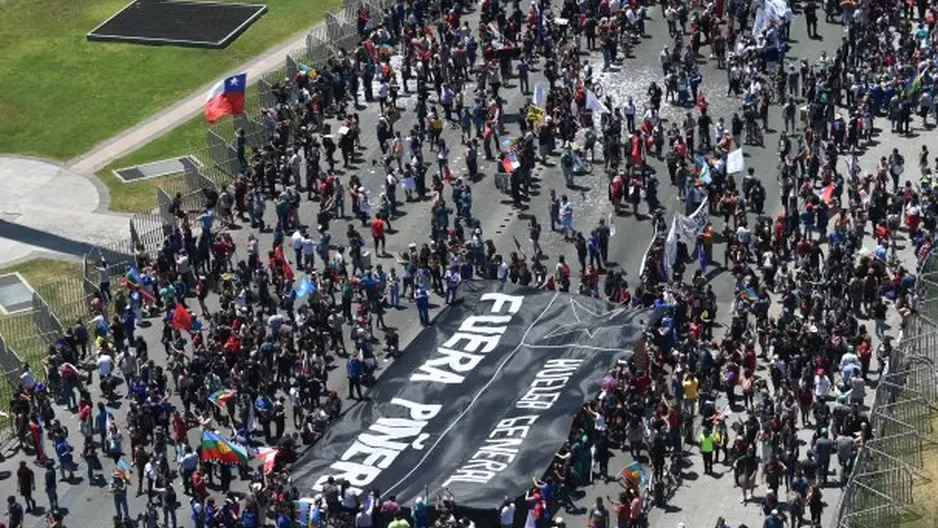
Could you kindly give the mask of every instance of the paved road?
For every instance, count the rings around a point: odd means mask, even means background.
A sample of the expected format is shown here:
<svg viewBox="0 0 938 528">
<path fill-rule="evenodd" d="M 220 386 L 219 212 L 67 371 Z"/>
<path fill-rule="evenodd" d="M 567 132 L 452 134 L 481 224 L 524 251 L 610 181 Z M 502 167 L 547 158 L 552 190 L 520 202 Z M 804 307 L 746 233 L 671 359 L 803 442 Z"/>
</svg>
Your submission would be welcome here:
<svg viewBox="0 0 938 528">
<path fill-rule="evenodd" d="M 562 177 L 557 166 L 539 168 L 540 191 L 527 211 L 514 211 L 509 200 L 494 187 L 494 164 L 482 162 L 482 179 L 473 185 L 473 215 L 481 220 L 486 237 L 492 238 L 497 247 L 507 252 L 513 247 L 513 238 L 527 240 L 526 215 L 537 214 L 542 224 L 548 224 L 545 198 L 549 188 L 563 192 Z M 680 491 L 669 512 L 655 511 L 651 516 L 653 526 L 675 526 L 680 520 L 694 526 L 713 522 L 717 515 L 725 514 L 734 526 L 744 521 L 751 526 L 761 526 L 758 510 L 752 506 L 741 508 L 727 478 L 719 479 L 705 478 Z M 651 81 L 659 81 L 658 51 L 668 43 L 666 29 L 656 9 L 647 29 L 650 35 L 619 70 L 602 77 L 603 84 L 617 95 L 632 94 L 637 102 L 644 100 L 644 90 Z M 68 510 L 68 525 L 73 527 L 108 526 L 113 512 L 106 488 L 77 482 L 59 487 L 60 503 Z M 617 220 L 618 233 L 611 243 L 610 258 L 634 276 L 651 234 L 650 223 L 629 216 Z M 608 214 L 605 176 L 598 171 L 577 181 L 585 190 L 569 195 L 574 204 L 577 227 L 588 229 Z M 404 215 L 392 221 L 396 233 L 388 239 L 388 252 L 404 251 L 410 242 L 422 243 L 428 236 L 429 202 L 404 204 Z M 383 175 L 374 170 L 372 162 L 381 157 L 374 140 L 375 113 L 370 108 L 362 112 L 363 149 L 356 171 L 373 196 L 378 196 L 383 184 Z M 835 26 L 822 26 L 823 41 L 807 40 L 801 20 L 796 20 L 792 31 L 795 42 L 791 56 L 815 58 L 823 48 L 833 53 L 841 31 Z M 778 194 L 773 153 L 769 149 L 747 149 L 747 164 L 756 168 L 766 187 L 768 213 L 775 212 Z M 729 116 L 739 103 L 723 96 L 725 73 L 705 63 L 702 67 L 704 78 L 703 88 L 709 96 L 713 116 Z M 411 340 L 419 330 L 413 308 L 387 314 L 388 323 L 400 329 L 402 343 Z M 541 243 L 552 264 L 561 253 L 575 263 L 575 251 L 559 234 L 544 232 Z M 711 280 L 719 299 L 730 299 L 733 293 L 731 278 L 718 271 Z M 658 193 L 669 214 L 684 207 L 676 198 L 676 190 L 663 182 Z M 141 331 L 149 343 L 155 360 L 163 361 L 157 325 Z M 595 496 L 614 495 L 615 486 L 598 485 L 587 489 L 580 506 L 587 506 Z M 508 112 L 521 107 L 526 100 L 515 87 L 503 91 Z M 405 132 L 413 121 L 413 100 L 405 99 L 401 103 L 406 109 L 398 128 Z M 333 376 L 329 386 L 345 394 L 341 368 Z M 303 206 L 300 219 L 311 219 L 316 203 Z M 145 504 L 142 498 L 131 499 L 131 513 L 140 512 Z M 12 471 L 19 455 L 0 464 L 0 471 Z M 242 248 L 249 230 L 241 228 L 233 233 Z M 74 417 L 60 409 L 70 430 L 78 431 Z M 462 156 L 452 156 L 451 163 L 457 176 L 462 168 Z M 448 129 L 444 136 L 452 147 L 458 144 L 458 136 Z M 772 111 L 771 125 L 778 129 L 780 122 L 777 109 Z M 344 229 L 342 221 L 333 226 L 334 236 L 340 236 Z M 836 503 L 836 492 L 830 489 L 826 496 L 831 505 Z M 568 515 L 571 525 L 584 521 L 582 516 Z M 262 248 L 270 244 L 270 234 L 262 234 Z M 391 259 L 375 259 L 386 267 L 395 265 Z M 29 526 L 39 526 L 42 519 L 31 517 Z M 115 412 L 121 422 L 126 408 L 117 408 Z M 875 159 L 864 159 L 864 166 L 875 166 Z M 766 144 L 774 147 L 775 135 L 766 138 Z M 540 77 L 540 72 L 532 72 L 532 86 Z M 677 109 L 667 109 L 665 115 L 677 116 Z M 663 172 L 662 163 L 652 162 L 652 166 Z M 517 133 L 517 125 L 509 125 L 509 133 Z M 893 139 L 883 138 L 880 149 Z M 180 517 L 187 518 L 188 510 L 180 510 Z M 723 255 L 719 245 L 713 254 Z M 611 364 L 614 358 L 601 358 Z M 611 466 L 624 461 L 619 457 Z M 107 472 L 112 468 L 105 462 Z"/>
</svg>

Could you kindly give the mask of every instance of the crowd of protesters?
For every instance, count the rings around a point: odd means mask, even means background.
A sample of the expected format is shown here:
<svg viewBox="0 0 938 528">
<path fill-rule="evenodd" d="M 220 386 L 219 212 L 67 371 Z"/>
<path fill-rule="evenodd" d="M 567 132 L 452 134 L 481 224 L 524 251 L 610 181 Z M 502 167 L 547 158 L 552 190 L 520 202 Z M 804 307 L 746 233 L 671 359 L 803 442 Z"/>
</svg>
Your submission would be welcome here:
<svg viewBox="0 0 938 528">
<path fill-rule="evenodd" d="M 343 361 L 349 399 L 361 398 L 382 360 L 399 355 L 399 337 L 383 323 L 386 310 L 412 305 L 427 326 L 431 294 L 453 303 L 461 281 L 485 278 L 594 296 L 633 306 L 656 307 L 667 315 L 648 332 L 644 350 L 611 370 L 599 399 L 585 408 L 550 474 L 527 494 L 527 526 L 545 527 L 576 487 L 606 476 L 613 448 L 648 457 L 649 483 L 628 488 L 613 502 L 619 526 L 643 526 L 650 503 L 666 501 L 669 479 L 680 478 L 688 444 L 697 444 L 708 475 L 721 460 L 732 468 L 743 502 L 752 500 L 759 474 L 768 486 L 762 499 L 766 528 L 779 528 L 786 518 L 819 524 L 825 487 L 843 481 L 871 433 L 863 403 L 868 381 L 888 360 L 887 305 L 906 319 L 915 309 L 914 278 L 895 256 L 896 240 L 904 237 L 922 258 L 931 247 L 935 225 L 932 167 L 925 148 L 919 155 L 920 181 L 903 181 L 905 159 L 897 150 L 866 175 L 857 160 L 883 116 L 896 134 L 909 133 L 913 115 L 933 114 L 934 11 L 924 2 L 823 5 L 829 19 L 842 22 L 846 36 L 833 55 L 786 65 L 788 20 L 769 24 L 752 37 L 753 10 L 742 2 L 660 4 L 673 41 L 660 53 L 662 81 L 623 102 L 604 97 L 580 51 L 600 49 L 607 69 L 640 44 L 651 6 L 594 0 L 553 7 L 482 1 L 477 29 L 468 27 L 465 2 L 399 2 L 382 13 L 359 12 L 361 48 L 277 85 L 278 104 L 264 113 L 267 143 L 251 150 L 242 131 L 234 138 L 243 173 L 198 215 L 186 215 L 177 199 L 178 228 L 154 255 L 141 248 L 127 277 L 112 277 L 105 261 L 89 321 L 77 321 L 50 349 L 43 383 L 26 366 L 18 397 L 10 404 L 19 441 L 43 466 L 52 526 L 65 526 L 58 512 L 56 470 L 70 480 L 81 459 L 89 481 L 105 480 L 114 499 L 116 526 L 138 517 L 144 526 L 177 526 L 177 508 L 197 527 L 292 526 L 298 492 L 289 480 L 289 467 L 301 446 L 313 444 L 342 410 L 343 400 L 330 386 L 329 365 Z M 655 240 L 631 289 L 624 271 L 608 267 L 611 226 L 601 220 L 587 232 L 574 228 L 572 200 L 551 190 L 546 224 L 574 245 L 578 263 L 546 262 L 541 253 L 542 223 L 530 220 L 531 250 L 496 247 L 473 215 L 472 189 L 482 156 L 511 168 L 505 188 L 518 206 L 531 200 L 535 166 L 558 154 L 567 187 L 575 188 L 574 171 L 598 154 L 609 177 L 609 211 L 651 218 Z M 408 526 L 396 499 L 377 495 L 373 512 L 339 482 L 314 503 L 316 522 Z M 276 446 L 275 462 L 262 470 L 204 460 L 188 431 L 219 430 L 246 447 Z M 375 133 L 383 154 L 384 184 L 374 197 L 354 171 L 362 134 L 359 116 L 347 109 L 361 94 L 380 111 Z M 663 161 L 689 216 L 702 206 L 708 220 L 692 241 L 669 241 L 651 159 Z M 742 143 L 763 145 L 769 111 L 782 111 L 785 127 L 778 144 L 779 172 L 728 174 L 727 157 Z M 427 243 L 412 244 L 391 263 L 379 263 L 400 208 L 424 199 L 432 202 Z M 738 113 L 711 117 L 697 60 L 705 49 L 727 76 L 727 95 L 739 98 Z M 501 94 L 509 77 L 527 95 L 530 69 L 540 62 L 548 85 L 542 107 L 524 107 L 516 124 L 506 121 Z M 710 266 L 729 270 L 736 283 L 734 299 L 717 299 L 707 280 Z M 266 248 L 253 233 L 241 247 L 224 228 L 242 222 L 273 235 Z M 764 178 L 779 177 L 781 215 L 767 218 Z M 31 510 L 36 476 L 27 464 L 17 474 L 18 490 Z M 55 400 L 79 415 L 78 437 L 56 420 Z M 435 505 L 441 524 L 469 524 L 448 514 L 457 498 L 443 497 Z M 592 528 L 609 527 L 608 507 L 599 498 L 589 513 Z M 415 93 L 413 124 L 407 130 L 396 99 Z M 134 483 L 148 503 L 146 512 L 129 512 L 127 496 Z M 413 526 L 428 526 L 429 497 L 412 507 Z M 450 163 L 452 149 L 465 149 L 466 176 L 457 177 Z M 802 7 L 809 33 L 816 34 L 818 6 L 811 0 Z M 146 324 L 163 325 L 159 345 L 135 334 Z M 681 123 L 660 118 L 663 104 L 687 108 Z M 24 507 L 9 497 L 9 527 L 23 523 Z M 303 196 L 319 203 L 316 218 L 299 218 Z M 799 428 L 813 428 L 811 446 L 803 449 L 795 438 Z M 725 245 L 721 264 L 712 254 L 718 227 Z M 248 495 L 230 493 L 234 478 L 250 481 Z M 128 399 L 125 416 L 116 417 L 106 403 Z M 445 127 L 458 129 L 462 145 L 447 145 Z M 516 125 L 518 139 L 506 150 L 502 137 Z M 214 404 L 208 397 L 226 389 L 232 396 Z M 160 345 L 167 361 L 153 361 L 153 348 Z M 516 514 L 510 501 L 500 512 Z"/>
</svg>

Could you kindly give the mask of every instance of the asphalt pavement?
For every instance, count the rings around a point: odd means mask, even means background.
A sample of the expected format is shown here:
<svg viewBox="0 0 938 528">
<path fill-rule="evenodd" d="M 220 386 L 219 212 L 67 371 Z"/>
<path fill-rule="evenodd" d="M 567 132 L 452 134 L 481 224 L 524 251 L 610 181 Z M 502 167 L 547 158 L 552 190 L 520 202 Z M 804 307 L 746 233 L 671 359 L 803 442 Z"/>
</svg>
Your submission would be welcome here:
<svg viewBox="0 0 938 528">
<path fill-rule="evenodd" d="M 481 176 L 473 185 L 473 216 L 480 220 L 486 238 L 491 238 L 502 253 L 513 251 L 515 238 L 530 252 L 527 243 L 527 218 L 533 213 L 543 225 L 549 225 L 546 197 L 550 188 L 568 194 L 574 206 L 575 227 L 586 231 L 608 216 L 611 209 L 606 198 L 607 181 L 600 162 L 592 174 L 577 177 L 578 192 L 566 192 L 556 156 L 548 166 L 538 166 L 539 187 L 526 210 L 513 209 L 510 198 L 494 187 L 495 163 L 480 159 Z M 744 522 L 753 527 L 761 526 L 761 513 L 757 506 L 741 506 L 728 478 L 699 477 L 677 492 L 668 510 L 654 510 L 650 517 L 652 526 L 670 527 L 684 521 L 689 526 L 710 526 L 718 515 L 724 515 L 734 527 Z M 658 53 L 671 42 L 658 8 L 652 8 L 646 25 L 648 37 L 633 50 L 633 57 L 598 78 L 617 104 L 623 104 L 625 96 L 633 96 L 637 107 L 645 101 L 645 90 L 652 81 L 662 81 Z M 110 527 L 114 509 L 106 487 L 77 479 L 73 484 L 60 483 L 59 494 L 68 527 Z M 610 242 L 610 259 L 634 278 L 652 232 L 651 220 L 625 216 L 616 219 L 617 233 Z M 380 170 L 381 152 L 375 140 L 375 104 L 361 109 L 362 146 L 354 171 L 375 199 L 383 190 L 384 175 Z M 392 254 L 404 251 L 411 242 L 422 243 L 429 237 L 430 202 L 403 203 L 401 216 L 392 220 L 394 231 L 388 238 L 387 251 Z M 747 167 L 753 167 L 767 190 L 767 215 L 778 212 L 775 147 L 777 134 L 766 135 L 766 148 L 745 147 Z M 808 40 L 802 19 L 798 16 L 792 25 L 792 50 L 788 56 L 815 60 L 825 48 L 831 55 L 840 43 L 841 27 L 821 23 L 821 40 Z M 710 61 L 699 64 L 703 77 L 702 90 L 707 94 L 712 116 L 729 118 L 739 106 L 739 100 L 725 97 L 726 74 Z M 404 345 L 421 331 L 412 305 L 403 310 L 388 312 L 386 322 L 398 330 Z M 585 494 L 577 503 L 582 512 L 563 513 L 570 526 L 587 523 L 583 512 L 596 496 L 617 495 L 618 485 L 598 483 L 585 489 Z M 545 229 L 540 242 L 551 266 L 560 254 L 576 263 L 575 249 L 561 235 Z M 725 316 L 733 294 L 733 278 L 719 268 L 709 275 L 717 299 L 725 300 L 718 316 Z M 446 128 L 443 135 L 451 149 L 450 164 L 456 177 L 466 172 L 457 129 Z M 658 194 L 669 220 L 672 212 L 683 212 L 683 203 L 663 176 Z M 151 327 L 139 330 L 150 344 L 151 357 L 158 362 L 164 362 L 158 320 Z M 0 483 L 11 494 L 15 484 L 10 474 L 23 455 L 7 453 L 8 458 L 0 464 Z M 527 99 L 511 80 L 502 92 L 509 115 L 524 105 Z M 414 96 L 402 98 L 399 105 L 405 109 L 395 128 L 405 134 L 414 122 Z M 80 448 L 76 416 L 59 407 L 56 414 L 73 433 L 72 444 Z M 330 377 L 329 387 L 345 396 L 344 368 L 340 363 Z M 313 219 L 319 204 L 306 202 L 301 209 L 300 220 Z M 144 510 L 146 498 L 130 496 L 130 509 L 132 516 Z M 231 231 L 239 247 L 243 248 L 250 230 L 247 226 Z M 781 129 L 780 109 L 773 107 L 770 117 L 770 128 Z M 685 109 L 669 108 L 665 102 L 662 115 L 673 119 L 683 114 Z M 386 269 L 396 266 L 393 258 L 372 258 L 372 264 L 382 264 Z M 125 422 L 126 403 L 112 409 L 120 424 Z M 187 505 L 178 511 L 182 526 L 191 526 Z M 45 525 L 41 515 L 28 515 L 28 527 Z M 341 237 L 346 226 L 339 220 L 332 225 L 333 236 Z M 601 58 L 596 52 L 589 59 L 596 73 L 601 70 Z M 259 234 L 262 249 L 271 245 L 271 233 Z M 539 69 L 531 71 L 531 86 L 544 79 Z M 825 496 L 832 507 L 837 502 L 837 490 L 829 490 Z M 651 166 L 666 175 L 664 163 L 649 158 Z M 508 137 L 517 137 L 519 130 L 517 124 L 508 124 Z M 618 468 L 628 461 L 619 455 L 609 465 Z M 697 456 L 692 456 L 693 466 L 687 471 L 700 473 Z M 232 489 L 243 490 L 246 484 L 235 480 Z M 40 489 L 36 495 L 40 505 L 47 503 Z M 199 432 L 193 430 L 189 439 L 194 446 Z M 479 17 L 474 13 L 468 19 L 474 28 Z M 268 209 L 268 223 L 274 223 L 272 207 Z M 875 166 L 875 160 L 863 159 L 864 166 Z M 113 466 L 105 459 L 105 472 L 109 474 Z M 346 184 L 352 170 L 340 175 Z M 435 305 L 442 305 L 442 299 L 434 298 Z M 713 254 L 723 255 L 719 245 Z M 208 299 L 212 308 L 216 299 Z"/>
</svg>

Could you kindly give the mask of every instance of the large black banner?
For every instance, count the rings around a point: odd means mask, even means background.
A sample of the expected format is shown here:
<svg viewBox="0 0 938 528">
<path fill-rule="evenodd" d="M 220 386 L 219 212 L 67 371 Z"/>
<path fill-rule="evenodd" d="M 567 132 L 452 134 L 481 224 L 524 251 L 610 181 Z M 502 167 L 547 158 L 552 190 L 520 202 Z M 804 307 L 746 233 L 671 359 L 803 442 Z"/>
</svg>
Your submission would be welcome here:
<svg viewBox="0 0 938 528">
<path fill-rule="evenodd" d="M 446 310 L 433 325 L 424 330 L 382 376 L 365 401 L 352 406 L 294 466 L 294 481 L 303 495 L 318 493 L 328 476 L 347 480 L 360 491 L 377 487 L 384 496 L 395 495 L 401 504 L 412 505 L 415 497 L 449 488 L 462 507 L 492 509 L 506 496 L 516 497 L 530 484 L 532 476 L 541 476 L 567 438 L 573 417 L 583 404 L 598 393 L 600 381 L 610 364 L 630 356 L 650 318 L 652 312 L 629 310 L 584 296 L 541 291 L 492 281 L 461 285 L 460 302 Z"/>
</svg>

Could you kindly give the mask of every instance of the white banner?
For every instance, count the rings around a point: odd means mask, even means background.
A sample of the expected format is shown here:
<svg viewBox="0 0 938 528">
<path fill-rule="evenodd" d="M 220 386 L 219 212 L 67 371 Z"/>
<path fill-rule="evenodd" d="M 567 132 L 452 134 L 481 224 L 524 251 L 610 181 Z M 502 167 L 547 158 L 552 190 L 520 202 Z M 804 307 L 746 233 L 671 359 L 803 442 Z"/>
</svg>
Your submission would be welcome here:
<svg viewBox="0 0 938 528">
<path fill-rule="evenodd" d="M 547 93 L 547 87 L 542 83 L 537 83 L 534 88 L 532 99 L 532 104 L 537 107 L 544 108 L 546 103 Z"/>
<path fill-rule="evenodd" d="M 675 222 L 676 232 L 678 239 L 688 245 L 696 244 L 696 238 L 706 225 L 709 219 L 709 212 L 708 197 L 705 197 L 701 204 L 690 216 L 686 216 L 679 214 L 675 214 Z"/>
<path fill-rule="evenodd" d="M 726 170 L 727 174 L 741 173 L 745 171 L 745 160 L 742 149 L 740 148 L 732 151 L 728 154 L 726 161 Z"/>
<path fill-rule="evenodd" d="M 654 245 L 656 239 L 657 238 L 653 236 L 646 250 L 643 255 L 639 270 L 639 277 L 642 277 L 646 266 L 646 262 L 649 254 L 651 250 Z"/>
<path fill-rule="evenodd" d="M 677 257 L 678 238 L 677 227 L 677 220 L 675 216 L 672 220 L 672 224 L 665 241 L 665 259 L 666 273 L 670 276 Z"/>
<path fill-rule="evenodd" d="M 609 109 L 599 100 L 591 90 L 587 90 L 586 95 L 586 108 L 596 113 L 603 114 L 609 113 Z"/>
</svg>

